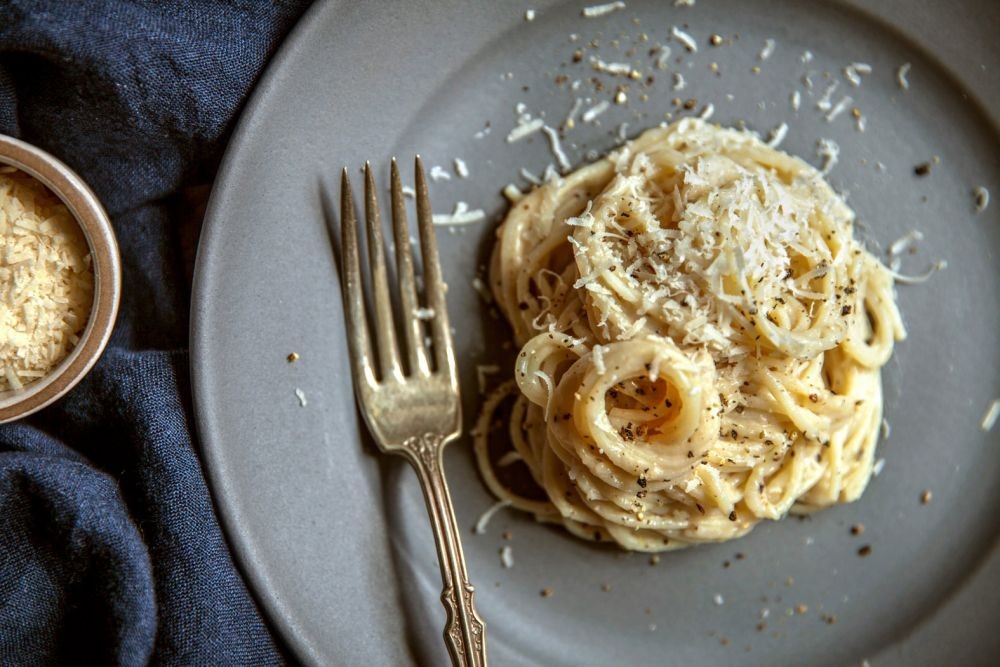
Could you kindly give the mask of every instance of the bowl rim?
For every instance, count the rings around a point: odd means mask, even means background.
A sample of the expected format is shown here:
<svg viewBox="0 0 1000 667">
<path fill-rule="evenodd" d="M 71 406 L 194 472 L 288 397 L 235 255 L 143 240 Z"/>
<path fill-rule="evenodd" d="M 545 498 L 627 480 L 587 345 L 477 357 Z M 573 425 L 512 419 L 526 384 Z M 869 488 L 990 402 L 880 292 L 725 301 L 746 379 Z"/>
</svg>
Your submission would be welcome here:
<svg viewBox="0 0 1000 667">
<path fill-rule="evenodd" d="M 118 245 L 109 217 L 97 197 L 83 179 L 58 158 L 43 150 L 16 138 L 0 134 L 0 165 L 13 166 L 37 179 L 63 202 L 83 231 L 89 247 L 94 273 L 94 296 L 88 323 L 76 346 L 64 360 L 48 375 L 25 387 L 22 397 L 0 408 L 0 424 L 25 417 L 53 403 L 73 388 L 96 363 L 108 343 L 116 321 L 122 290 L 121 262 Z"/>
</svg>

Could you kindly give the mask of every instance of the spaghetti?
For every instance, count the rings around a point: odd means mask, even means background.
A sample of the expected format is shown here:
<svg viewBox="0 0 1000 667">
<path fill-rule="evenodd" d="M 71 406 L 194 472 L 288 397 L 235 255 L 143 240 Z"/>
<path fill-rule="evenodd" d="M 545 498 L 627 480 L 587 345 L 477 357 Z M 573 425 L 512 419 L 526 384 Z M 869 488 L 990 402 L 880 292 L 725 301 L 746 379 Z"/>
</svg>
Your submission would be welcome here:
<svg viewBox="0 0 1000 667">
<path fill-rule="evenodd" d="M 476 456 L 485 482 L 498 498 L 587 539 L 612 540 L 628 550 L 657 551 L 741 537 L 760 521 L 858 499 L 870 478 L 882 412 L 880 370 L 905 334 L 894 299 L 892 274 L 852 237 L 853 212 L 810 164 L 766 145 L 754 135 L 686 118 L 667 127 L 651 129 L 615 153 L 535 190 L 514 205 L 498 231 L 490 268 L 490 287 L 520 346 L 513 377 L 488 398 L 476 430 Z M 505 403 L 510 409 L 507 452 L 491 452 L 491 428 Z M 522 493 L 504 479 L 514 467 L 523 467 L 543 493 Z"/>
</svg>

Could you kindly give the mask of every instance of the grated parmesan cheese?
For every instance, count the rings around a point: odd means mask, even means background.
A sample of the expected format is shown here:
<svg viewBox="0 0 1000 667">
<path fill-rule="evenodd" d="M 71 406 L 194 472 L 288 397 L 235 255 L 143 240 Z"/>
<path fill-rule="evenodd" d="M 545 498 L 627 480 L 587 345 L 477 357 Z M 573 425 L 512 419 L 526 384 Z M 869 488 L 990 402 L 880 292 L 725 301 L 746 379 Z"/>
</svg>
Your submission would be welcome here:
<svg viewBox="0 0 1000 667">
<path fill-rule="evenodd" d="M 619 1 L 603 4 L 584 7 L 581 13 L 584 18 L 595 18 L 626 8 L 625 2 Z"/>
<path fill-rule="evenodd" d="M 502 189 L 502 194 L 507 198 L 510 203 L 516 203 L 524 197 L 524 193 L 513 183 L 509 183 Z"/>
<path fill-rule="evenodd" d="M 525 168 L 521 168 L 519 172 L 522 177 L 530 183 L 534 185 L 541 185 L 543 181 Z"/>
<path fill-rule="evenodd" d="M 827 88 L 822 97 L 817 101 L 816 106 L 817 109 L 824 112 L 829 112 L 833 106 L 832 99 L 833 94 L 839 86 L 838 81 L 833 81 Z M 807 77 L 807 87 L 812 87 L 810 82 Z"/>
<path fill-rule="evenodd" d="M 451 178 L 450 174 L 443 168 L 438 165 L 436 165 L 431 168 L 430 177 L 433 181 L 450 180 Z"/>
<path fill-rule="evenodd" d="M 675 72 L 673 75 L 674 84 L 673 82 L 673 90 L 678 91 L 683 90 L 686 86 L 686 82 L 684 76 L 679 72 Z"/>
<path fill-rule="evenodd" d="M 614 75 L 621 75 L 628 76 L 632 69 L 631 65 L 627 63 L 622 63 L 616 62 L 608 63 L 596 57 L 591 57 L 590 61 L 592 68 L 596 71 L 602 72 Z"/>
<path fill-rule="evenodd" d="M 469 177 L 469 171 L 466 163 L 460 158 L 455 157 L 454 162 L 454 168 L 456 173 L 459 177 L 464 179 Z"/>
<path fill-rule="evenodd" d="M 9 167 L 0 169 L 0 305 L 0 363 L 4 369 L 0 377 L 0 390 L 19 389 L 44 376 L 62 361 L 75 347 L 86 324 L 93 299 L 93 272 L 88 246 L 82 231 L 61 201 L 35 178 Z"/>
<path fill-rule="evenodd" d="M 477 521 L 474 528 L 474 532 L 481 535 L 486 533 L 486 530 L 489 522 L 495 514 L 504 508 L 511 505 L 511 500 L 501 500 L 493 505 L 485 511 L 483 513 Z"/>
<path fill-rule="evenodd" d="M 713 116 L 715 109 L 714 104 L 708 103 L 702 110 L 699 114 L 698 117 L 703 120 L 707 120 Z"/>
<path fill-rule="evenodd" d="M 831 122 L 838 116 L 846 110 L 853 100 L 850 96 L 844 96 L 829 112 L 826 116 L 826 121 Z"/>
<path fill-rule="evenodd" d="M 825 175 L 829 173 L 838 162 L 840 149 L 838 144 L 830 139 L 821 138 L 817 142 L 817 154 L 823 161 L 821 173 Z"/>
<path fill-rule="evenodd" d="M 691 35 L 675 26 L 671 28 L 671 35 L 676 39 L 690 52 L 697 52 L 697 44 Z"/>
<path fill-rule="evenodd" d="M 866 63 L 852 63 L 845 67 L 843 73 L 849 84 L 854 87 L 860 87 L 862 80 L 862 75 L 866 75 L 872 73 L 872 67 Z"/>
<path fill-rule="evenodd" d="M 300 407 L 306 407 L 308 403 L 306 395 L 304 391 L 299 388 L 295 388 L 294 392 L 299 402 Z"/>
<path fill-rule="evenodd" d="M 907 77 L 912 65 L 908 62 L 900 66 L 897 71 L 897 80 L 898 84 L 901 89 L 908 90 L 910 87 Z"/>
<path fill-rule="evenodd" d="M 991 431 L 1000 417 L 1000 398 L 996 398 L 990 405 L 984 414 L 980 424 L 981 431 L 987 432 Z"/>
<path fill-rule="evenodd" d="M 587 123 L 591 122 L 607 110 L 611 106 L 607 100 L 603 100 L 583 113 L 582 120 Z"/>
<path fill-rule="evenodd" d="M 885 458 L 879 458 L 874 464 L 872 470 L 872 474 L 876 477 L 880 475 L 885 466 Z"/>
<path fill-rule="evenodd" d="M 523 139 L 541 130 L 544 125 L 544 121 L 541 117 L 521 122 L 511 130 L 506 139 L 507 143 L 513 143 Z"/>
<path fill-rule="evenodd" d="M 512 548 L 510 545 L 506 545 L 500 549 L 500 555 L 501 563 L 504 568 L 509 569 L 514 566 L 514 561 L 512 553 Z"/>
<path fill-rule="evenodd" d="M 432 219 L 433 224 L 440 225 L 456 225 L 469 224 L 483 221 L 485 218 L 485 214 L 483 210 L 479 209 L 470 210 L 467 204 L 463 200 L 456 203 L 453 214 L 433 214 Z"/>
<path fill-rule="evenodd" d="M 536 16 L 536 11 L 533 9 L 526 9 L 524 17 L 526 22 L 530 22 L 534 20 Z"/>
<path fill-rule="evenodd" d="M 764 46 L 759 54 L 759 60 L 764 61 L 771 57 L 774 51 L 776 44 L 774 39 L 769 38 L 765 40 Z"/>
<path fill-rule="evenodd" d="M 791 94 L 790 101 L 791 106 L 794 111 L 798 111 L 800 107 L 801 103 L 801 93 L 797 90 Z"/>
<path fill-rule="evenodd" d="M 617 135 L 620 142 L 625 142 L 627 139 L 627 132 L 629 124 L 628 122 L 622 122 L 618 128 Z"/>
<path fill-rule="evenodd" d="M 598 344 L 593 346 L 591 351 L 595 369 L 599 375 L 604 375 L 606 371 L 604 360 L 604 353 L 605 349 L 604 346 Z"/>
<path fill-rule="evenodd" d="M 915 229 L 901 237 L 891 244 L 888 253 L 890 257 L 902 254 L 924 238 L 923 232 Z"/>
<path fill-rule="evenodd" d="M 563 123 L 563 127 L 567 129 L 572 129 L 575 127 L 576 117 L 582 107 L 584 100 L 580 98 L 576 98 L 573 105 L 567 115 Z"/>
<path fill-rule="evenodd" d="M 782 122 L 778 127 L 771 131 L 767 145 L 773 148 L 778 147 L 783 141 L 787 135 L 788 127 L 787 123 Z"/>
<path fill-rule="evenodd" d="M 416 192 L 414 188 L 410 186 L 402 186 L 401 190 L 404 197 L 416 198 Z"/>
<path fill-rule="evenodd" d="M 550 147 L 559 164 L 560 168 L 565 171 L 569 169 L 571 164 L 568 158 L 562 148 L 558 134 L 554 129 L 548 126 L 543 126 L 542 130 L 545 133 L 549 140 Z"/>
</svg>

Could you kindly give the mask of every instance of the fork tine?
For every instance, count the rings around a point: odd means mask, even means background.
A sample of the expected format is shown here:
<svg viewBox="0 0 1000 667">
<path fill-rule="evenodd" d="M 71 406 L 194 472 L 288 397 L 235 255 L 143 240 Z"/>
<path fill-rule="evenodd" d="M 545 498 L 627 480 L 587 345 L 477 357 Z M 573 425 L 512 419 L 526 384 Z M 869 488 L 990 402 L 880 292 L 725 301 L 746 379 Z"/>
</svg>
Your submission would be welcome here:
<svg viewBox="0 0 1000 667">
<path fill-rule="evenodd" d="M 445 297 L 445 285 L 442 278 L 429 198 L 427 183 L 421 159 L 418 154 L 415 160 L 416 192 L 416 206 L 423 261 L 425 289 L 428 305 L 433 311 L 434 315 L 431 321 L 431 328 L 436 364 L 438 371 L 447 371 L 453 382 L 457 380 L 453 348 Z"/>
<path fill-rule="evenodd" d="M 394 157 L 391 164 L 392 219 L 396 252 L 396 261 L 403 313 L 405 334 L 410 373 L 414 375 L 427 376 L 430 372 L 423 339 L 423 329 L 420 319 L 415 315 L 418 305 L 415 284 L 412 250 L 409 235 L 409 229 L 397 163 Z"/>
<path fill-rule="evenodd" d="M 392 313 L 392 306 L 389 289 L 382 227 L 373 174 L 370 163 L 365 161 L 365 204 L 368 239 L 368 256 L 374 294 L 374 322 L 381 379 L 385 381 L 391 379 L 399 381 L 402 377 Z"/>
<path fill-rule="evenodd" d="M 371 388 L 376 383 L 371 362 L 371 351 L 364 309 L 362 286 L 359 264 L 358 235 L 354 200 L 346 166 L 342 172 L 341 187 L 341 246 L 342 290 L 345 307 L 352 372 L 355 382 L 366 382 Z"/>
</svg>

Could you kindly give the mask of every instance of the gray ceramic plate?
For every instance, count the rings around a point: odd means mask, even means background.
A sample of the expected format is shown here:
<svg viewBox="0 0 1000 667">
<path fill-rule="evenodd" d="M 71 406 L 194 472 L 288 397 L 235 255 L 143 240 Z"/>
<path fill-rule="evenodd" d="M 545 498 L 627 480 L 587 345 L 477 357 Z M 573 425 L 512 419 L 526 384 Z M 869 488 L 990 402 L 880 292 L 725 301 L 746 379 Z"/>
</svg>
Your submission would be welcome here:
<svg viewBox="0 0 1000 667">
<path fill-rule="evenodd" d="M 715 105 L 715 120 L 767 131 L 784 121 L 790 125 L 784 148 L 814 161 L 817 137 L 833 138 L 842 152 L 829 180 L 850 196 L 869 242 L 883 246 L 916 227 L 927 237 L 903 268 L 914 273 L 943 258 L 950 266 L 922 286 L 899 288 L 899 300 L 911 333 L 884 373 L 891 435 L 878 446 L 886 465 L 860 501 L 799 520 L 767 523 L 741 541 L 668 554 L 654 568 L 646 558 L 588 544 L 505 510 L 483 536 L 466 533 L 466 550 L 495 664 L 840 665 L 986 664 L 1000 649 L 1000 560 L 995 553 L 1000 497 L 1000 432 L 981 433 L 980 416 L 1000 390 L 1000 263 L 1000 205 L 974 215 L 971 188 L 982 184 L 1000 195 L 998 4 L 991 0 L 944 3 L 899 0 L 861 3 L 701 0 L 691 9 L 670 2 L 629 0 L 627 9 L 596 19 L 580 18 L 581 3 L 534 2 L 538 18 L 526 23 L 523 3 L 320 3 L 304 18 L 269 70 L 240 124 L 216 187 L 199 255 L 192 336 L 197 421 L 213 491 L 236 556 L 267 615 L 296 656 L 311 664 L 444 664 L 439 580 L 431 538 L 414 475 L 399 461 L 380 459 L 359 432 L 347 363 L 338 286 L 324 214 L 324 198 L 336 197 L 338 170 L 370 158 L 385 176 L 389 157 L 422 154 L 430 166 L 464 158 L 472 176 L 433 183 L 435 209 L 444 212 L 460 199 L 487 211 L 491 221 L 440 236 L 470 424 L 477 411 L 475 364 L 492 362 L 498 327 L 470 287 L 505 205 L 498 191 L 525 167 L 537 174 L 554 159 L 543 137 L 507 145 L 517 101 L 558 125 L 577 96 L 596 99 L 587 62 L 572 64 L 573 51 L 597 38 L 605 61 L 630 60 L 657 78 L 644 103 L 634 82 L 629 102 L 570 132 L 563 144 L 572 161 L 615 145 L 621 122 L 629 135 L 661 121 L 675 95 Z M 476 475 L 467 438 L 446 453 L 459 522 L 470 527 L 492 501 Z M 868 120 L 860 134 L 849 111 L 828 124 L 814 106 L 826 84 L 822 71 L 842 81 L 833 99 L 849 93 Z M 647 50 L 666 39 L 672 25 L 685 26 L 700 47 L 690 55 L 674 39 L 668 72 L 654 70 Z M 858 89 L 843 83 L 842 69 L 854 60 L 874 66 Z M 816 84 L 796 115 L 788 99 L 810 69 Z M 498 555 L 504 529 L 512 530 L 514 569 L 502 569 Z M 897 86 L 896 69 L 911 62 L 909 92 Z M 757 55 L 768 37 L 776 42 L 773 56 L 761 63 Z M 914 176 L 913 167 L 940 156 L 927 177 Z M 711 33 L 739 39 L 723 47 L 708 46 Z M 672 91 L 672 71 L 684 73 L 686 89 Z M 867 526 L 862 538 L 848 534 L 854 522 Z M 918 500 L 926 488 L 934 493 L 930 505 Z"/>
</svg>

